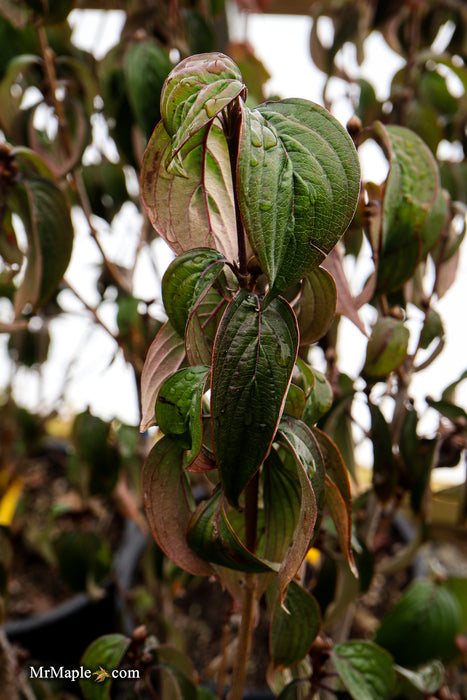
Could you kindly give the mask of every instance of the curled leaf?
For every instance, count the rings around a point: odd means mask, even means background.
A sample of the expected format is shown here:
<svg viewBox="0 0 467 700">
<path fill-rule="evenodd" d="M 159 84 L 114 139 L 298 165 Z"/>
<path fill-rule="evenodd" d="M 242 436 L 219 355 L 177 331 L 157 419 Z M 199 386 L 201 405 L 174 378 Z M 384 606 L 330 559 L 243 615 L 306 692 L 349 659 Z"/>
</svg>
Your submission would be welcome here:
<svg viewBox="0 0 467 700">
<path fill-rule="evenodd" d="M 193 500 L 184 468 L 184 451 L 170 436 L 164 436 L 154 446 L 149 454 L 142 471 L 142 487 L 143 503 L 153 536 L 164 553 L 177 565 L 195 575 L 209 575 L 213 573 L 212 568 L 191 549 L 187 541 L 186 534 L 194 507 Z"/>
</svg>

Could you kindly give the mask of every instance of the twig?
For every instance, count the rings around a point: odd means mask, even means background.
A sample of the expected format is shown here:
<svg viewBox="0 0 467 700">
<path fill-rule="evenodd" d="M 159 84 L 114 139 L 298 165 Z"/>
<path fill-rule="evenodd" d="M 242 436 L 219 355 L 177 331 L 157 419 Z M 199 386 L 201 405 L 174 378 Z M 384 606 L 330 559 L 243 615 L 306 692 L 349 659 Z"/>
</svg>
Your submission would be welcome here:
<svg viewBox="0 0 467 700">
<path fill-rule="evenodd" d="M 96 309 L 86 302 L 77 290 L 64 278 L 63 281 L 64 286 L 71 291 L 74 295 L 83 305 L 91 314 L 98 325 L 104 329 L 110 336 L 114 341 L 118 343 L 118 339 L 110 329 L 100 318 L 98 314 Z"/>
<path fill-rule="evenodd" d="M 246 573 L 243 592 L 242 612 L 238 638 L 237 654 L 232 677 L 232 687 L 227 700 L 242 700 L 252 636 L 255 604 L 256 600 L 257 575 L 253 573 Z M 257 473 L 247 486 L 245 494 L 245 545 L 253 553 L 256 548 L 258 504 L 258 488 L 259 482 Z"/>
</svg>

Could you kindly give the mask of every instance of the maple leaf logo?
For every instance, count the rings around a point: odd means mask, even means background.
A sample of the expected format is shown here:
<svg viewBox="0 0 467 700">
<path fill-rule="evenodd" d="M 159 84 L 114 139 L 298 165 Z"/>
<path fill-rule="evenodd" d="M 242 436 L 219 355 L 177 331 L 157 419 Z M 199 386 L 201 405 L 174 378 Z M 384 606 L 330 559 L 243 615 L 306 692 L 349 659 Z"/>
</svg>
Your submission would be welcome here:
<svg viewBox="0 0 467 700">
<path fill-rule="evenodd" d="M 95 681 L 99 683 L 103 682 L 105 679 L 110 677 L 110 674 L 101 666 L 99 666 L 99 671 L 95 671 L 92 675 L 96 676 Z"/>
</svg>

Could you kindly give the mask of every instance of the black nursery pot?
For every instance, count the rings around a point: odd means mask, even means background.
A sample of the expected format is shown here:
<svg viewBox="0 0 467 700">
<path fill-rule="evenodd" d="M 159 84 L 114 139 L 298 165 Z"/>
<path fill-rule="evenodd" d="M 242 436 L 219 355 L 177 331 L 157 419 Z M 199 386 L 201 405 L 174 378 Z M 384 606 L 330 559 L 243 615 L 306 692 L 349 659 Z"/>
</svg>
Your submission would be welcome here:
<svg viewBox="0 0 467 700">
<path fill-rule="evenodd" d="M 18 644 L 25 649 L 33 660 L 44 664 L 51 663 L 61 665 L 76 666 L 84 651 L 91 642 L 101 635 L 113 632 L 131 633 L 133 625 L 126 608 L 124 596 L 131 586 L 138 561 L 147 541 L 134 522 L 127 520 L 125 525 L 121 544 L 116 554 L 112 578 L 105 587 L 105 593 L 101 599 L 95 600 L 85 593 L 77 594 L 46 613 L 35 615 L 23 620 L 7 622 L 4 626 L 4 631 L 10 642 Z"/>
</svg>

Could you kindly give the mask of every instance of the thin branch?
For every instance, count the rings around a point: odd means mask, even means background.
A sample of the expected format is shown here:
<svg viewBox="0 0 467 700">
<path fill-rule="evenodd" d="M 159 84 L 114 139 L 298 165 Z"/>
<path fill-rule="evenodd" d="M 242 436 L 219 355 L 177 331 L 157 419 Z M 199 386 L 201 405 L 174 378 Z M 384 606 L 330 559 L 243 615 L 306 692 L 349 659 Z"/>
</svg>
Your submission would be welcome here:
<svg viewBox="0 0 467 700">
<path fill-rule="evenodd" d="M 108 326 L 101 320 L 98 314 L 96 309 L 86 302 L 77 290 L 64 278 L 63 281 L 64 286 L 71 291 L 74 295 L 86 309 L 90 312 L 97 324 L 107 332 L 111 336 L 114 341 L 118 343 L 118 339 Z"/>
</svg>

